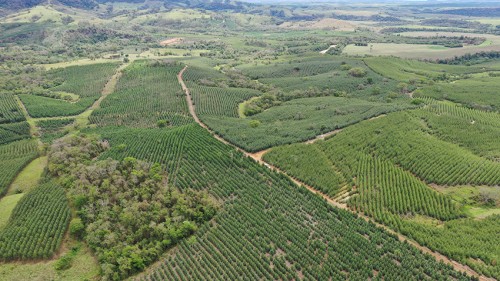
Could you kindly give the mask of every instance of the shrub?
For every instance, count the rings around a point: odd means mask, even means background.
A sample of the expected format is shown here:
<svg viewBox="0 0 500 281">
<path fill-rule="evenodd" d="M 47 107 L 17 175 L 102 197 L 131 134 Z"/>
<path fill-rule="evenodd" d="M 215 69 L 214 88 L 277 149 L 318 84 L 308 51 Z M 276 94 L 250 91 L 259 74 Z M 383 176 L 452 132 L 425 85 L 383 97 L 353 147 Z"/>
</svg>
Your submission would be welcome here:
<svg viewBox="0 0 500 281">
<path fill-rule="evenodd" d="M 352 68 L 349 70 L 349 74 L 354 77 L 362 77 L 366 76 L 367 73 L 366 69 L 358 67 L 354 68 Z"/>
<path fill-rule="evenodd" d="M 262 123 L 258 120 L 251 120 L 249 124 L 251 128 L 256 128 Z"/>
<path fill-rule="evenodd" d="M 71 220 L 69 228 L 70 234 L 76 237 L 77 238 L 82 238 L 84 233 L 85 227 L 81 219 L 79 218 L 75 218 Z"/>
</svg>

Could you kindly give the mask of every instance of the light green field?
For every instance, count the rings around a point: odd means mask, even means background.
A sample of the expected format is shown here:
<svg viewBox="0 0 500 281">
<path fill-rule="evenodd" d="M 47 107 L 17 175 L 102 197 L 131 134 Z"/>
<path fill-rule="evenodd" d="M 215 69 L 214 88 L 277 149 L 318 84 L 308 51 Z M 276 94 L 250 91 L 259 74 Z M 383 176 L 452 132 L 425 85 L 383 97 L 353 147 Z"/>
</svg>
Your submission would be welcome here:
<svg viewBox="0 0 500 281">
<path fill-rule="evenodd" d="M 437 36 L 454 37 L 458 37 L 462 36 L 467 37 L 474 37 L 485 38 L 490 41 L 495 45 L 500 45 L 500 36 L 489 34 L 474 33 L 456 32 L 442 32 L 422 31 L 414 31 L 410 32 L 406 32 L 398 33 L 402 36 L 409 37 L 430 37 Z"/>
<path fill-rule="evenodd" d="M 496 26 L 496 25 L 500 25 L 500 18 L 476 18 L 478 19 L 474 19 L 471 21 L 476 21 L 485 24 L 490 24 Z"/>
<path fill-rule="evenodd" d="M 352 44 L 346 46 L 343 51 L 344 54 L 355 56 L 394 56 L 403 58 L 426 59 L 436 59 L 451 58 L 469 53 L 475 53 L 483 51 L 500 51 L 500 45 L 495 44 L 486 46 L 467 46 L 460 48 L 451 48 L 441 47 L 437 49 L 435 45 L 415 44 L 378 43 L 371 43 L 367 46 L 356 46 Z"/>
<path fill-rule="evenodd" d="M 18 202 L 24 195 L 23 193 L 19 194 L 16 194 L 4 197 L 5 198 L 0 199 L 0 229 L 4 227 L 7 223 L 13 210 L 17 204 Z"/>
<path fill-rule="evenodd" d="M 374 57 L 362 59 L 372 70 L 386 77 L 396 80 L 409 82 L 411 79 L 418 80 L 426 80 L 434 78 L 444 74 L 458 76 L 462 74 L 467 74 L 485 71 L 480 67 L 470 67 L 458 65 L 450 65 L 430 63 L 414 60 L 392 58 Z"/>
<path fill-rule="evenodd" d="M 498 187 L 484 186 L 454 186 L 452 187 L 434 187 L 439 191 L 452 197 L 456 201 L 460 203 L 465 205 L 465 210 L 468 215 L 475 218 L 484 218 L 488 216 L 496 214 L 500 214 L 500 190 Z M 496 202 L 496 206 L 488 207 L 479 205 L 476 198 L 480 195 L 491 199 Z"/>
<path fill-rule="evenodd" d="M 95 280 L 99 273 L 99 268 L 96 261 L 87 248 L 82 246 L 72 261 L 72 265 L 70 269 L 59 271 L 55 270 L 55 265 L 58 259 L 34 263 L 20 263 L 16 262 L 10 263 L 0 263 L 0 280 L 32 281 L 30 280 L 45 281 L 51 280 L 56 281 L 68 281 Z M 76 245 L 76 242 L 69 242 L 67 248 L 70 248 Z"/>
<path fill-rule="evenodd" d="M 43 156 L 38 158 L 34 160 L 23 169 L 19 174 L 11 185 L 7 194 L 7 195 L 11 195 L 16 193 L 21 190 L 24 194 L 37 185 L 40 178 L 43 172 L 43 171 L 47 164 L 47 157 Z"/>
<path fill-rule="evenodd" d="M 62 91 L 57 91 L 54 93 L 61 95 L 61 98 L 64 99 L 68 99 L 69 102 L 75 102 L 79 100 L 80 98 L 80 96 L 76 94 Z"/>
</svg>

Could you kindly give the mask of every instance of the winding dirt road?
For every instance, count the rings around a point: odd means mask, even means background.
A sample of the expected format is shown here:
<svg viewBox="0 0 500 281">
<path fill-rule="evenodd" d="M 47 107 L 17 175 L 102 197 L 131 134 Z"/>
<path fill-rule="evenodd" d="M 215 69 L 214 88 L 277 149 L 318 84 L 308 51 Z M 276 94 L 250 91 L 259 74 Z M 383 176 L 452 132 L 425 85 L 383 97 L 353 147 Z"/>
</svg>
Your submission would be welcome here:
<svg viewBox="0 0 500 281">
<path fill-rule="evenodd" d="M 278 168 L 262 160 L 262 157 L 269 149 L 257 152 L 258 153 L 250 153 L 230 143 L 216 134 L 198 118 L 195 109 L 190 92 L 183 80 L 183 74 L 189 66 L 185 66 L 179 73 L 177 76 L 179 82 L 183 90 L 186 94 L 186 98 L 190 113 L 197 124 L 209 131 L 215 138 L 225 144 L 229 145 L 249 157 L 253 159 L 258 163 L 264 165 L 270 169 L 276 171 L 285 175 L 296 184 L 305 188 L 314 193 L 319 195 L 323 198 L 330 204 L 334 206 L 348 211 L 355 214 L 359 217 L 371 222 L 390 233 L 396 235 L 401 242 L 405 241 L 417 248 L 422 252 L 432 255 L 436 260 L 441 261 L 452 266 L 457 271 L 465 272 L 469 275 L 477 277 L 482 281 L 494 281 L 496 280 L 479 274 L 468 266 L 452 260 L 445 256 L 426 247 L 421 245 L 416 242 L 384 225 L 377 223 L 371 218 L 361 213 L 355 212 L 352 210 L 344 203 L 339 202 L 331 198 L 313 187 L 302 182 L 287 174 Z M 331 132 L 328 135 L 337 133 L 339 130 Z M 322 138 L 316 138 L 311 141 L 313 142 Z M 381 115 L 373 118 L 379 118 L 386 115 Z"/>
</svg>

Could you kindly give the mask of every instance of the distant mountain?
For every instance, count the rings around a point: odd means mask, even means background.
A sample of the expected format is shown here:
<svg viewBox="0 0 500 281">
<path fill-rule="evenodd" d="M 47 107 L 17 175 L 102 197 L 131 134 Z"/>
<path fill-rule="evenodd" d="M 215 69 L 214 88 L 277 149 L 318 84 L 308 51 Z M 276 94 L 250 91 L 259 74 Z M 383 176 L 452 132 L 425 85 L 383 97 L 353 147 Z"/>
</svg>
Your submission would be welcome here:
<svg viewBox="0 0 500 281">
<path fill-rule="evenodd" d="M 11 10 L 15 10 L 34 7 L 40 4 L 43 4 L 49 2 L 46 0 L 0 0 L 0 7 Z M 52 0 L 51 3 L 58 3 L 62 4 L 66 6 L 79 8 L 86 9 L 91 9 L 98 5 L 95 0 Z"/>
<path fill-rule="evenodd" d="M 45 0 L 0 0 L 0 7 L 13 10 L 18 9 L 29 8 L 43 3 L 47 1 Z"/>
<path fill-rule="evenodd" d="M 241 10 L 253 5 L 253 4 L 230 0 L 163 0 L 165 7 L 176 7 L 197 8 L 209 10 Z M 92 9 L 99 4 L 103 4 L 113 2 L 142 3 L 146 0 L 52 0 L 51 3 L 59 3 L 66 6 L 84 9 Z M 48 0 L 0 0 L 0 8 L 6 8 L 4 9 L 14 10 L 33 7 L 40 4 L 47 3 Z"/>
</svg>

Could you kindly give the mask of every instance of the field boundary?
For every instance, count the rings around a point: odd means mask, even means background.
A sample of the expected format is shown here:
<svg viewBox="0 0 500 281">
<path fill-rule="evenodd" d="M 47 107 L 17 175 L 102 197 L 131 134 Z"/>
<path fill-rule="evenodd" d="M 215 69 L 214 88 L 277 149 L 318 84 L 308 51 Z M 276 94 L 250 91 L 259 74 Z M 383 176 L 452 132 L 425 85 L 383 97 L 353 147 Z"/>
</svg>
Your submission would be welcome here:
<svg viewBox="0 0 500 281">
<path fill-rule="evenodd" d="M 371 218 L 361 213 L 355 212 L 348 207 L 347 204 L 338 202 L 315 188 L 302 182 L 295 178 L 290 176 L 278 168 L 262 160 L 262 156 L 267 150 L 262 151 L 255 153 L 250 153 L 220 137 L 199 119 L 195 111 L 195 109 L 189 89 L 183 81 L 183 75 L 189 66 L 186 65 L 179 73 L 177 76 L 178 80 L 181 85 L 184 92 L 185 92 L 190 114 L 191 114 L 196 123 L 206 130 L 218 140 L 223 143 L 232 147 L 241 152 L 246 156 L 252 159 L 258 163 L 265 166 L 271 170 L 282 174 L 286 176 L 299 187 L 301 186 L 313 193 L 320 196 L 330 204 L 334 206 L 348 211 L 365 220 L 373 223 L 377 226 L 396 236 L 402 242 L 407 242 L 424 253 L 432 255 L 437 261 L 441 261 L 451 266 L 456 270 L 460 272 L 465 272 L 470 275 L 477 277 L 482 281 L 493 281 L 496 279 L 487 277 L 478 273 L 468 266 L 460 263 L 436 251 L 434 251 L 399 233 L 386 226 L 375 221 Z"/>
</svg>

